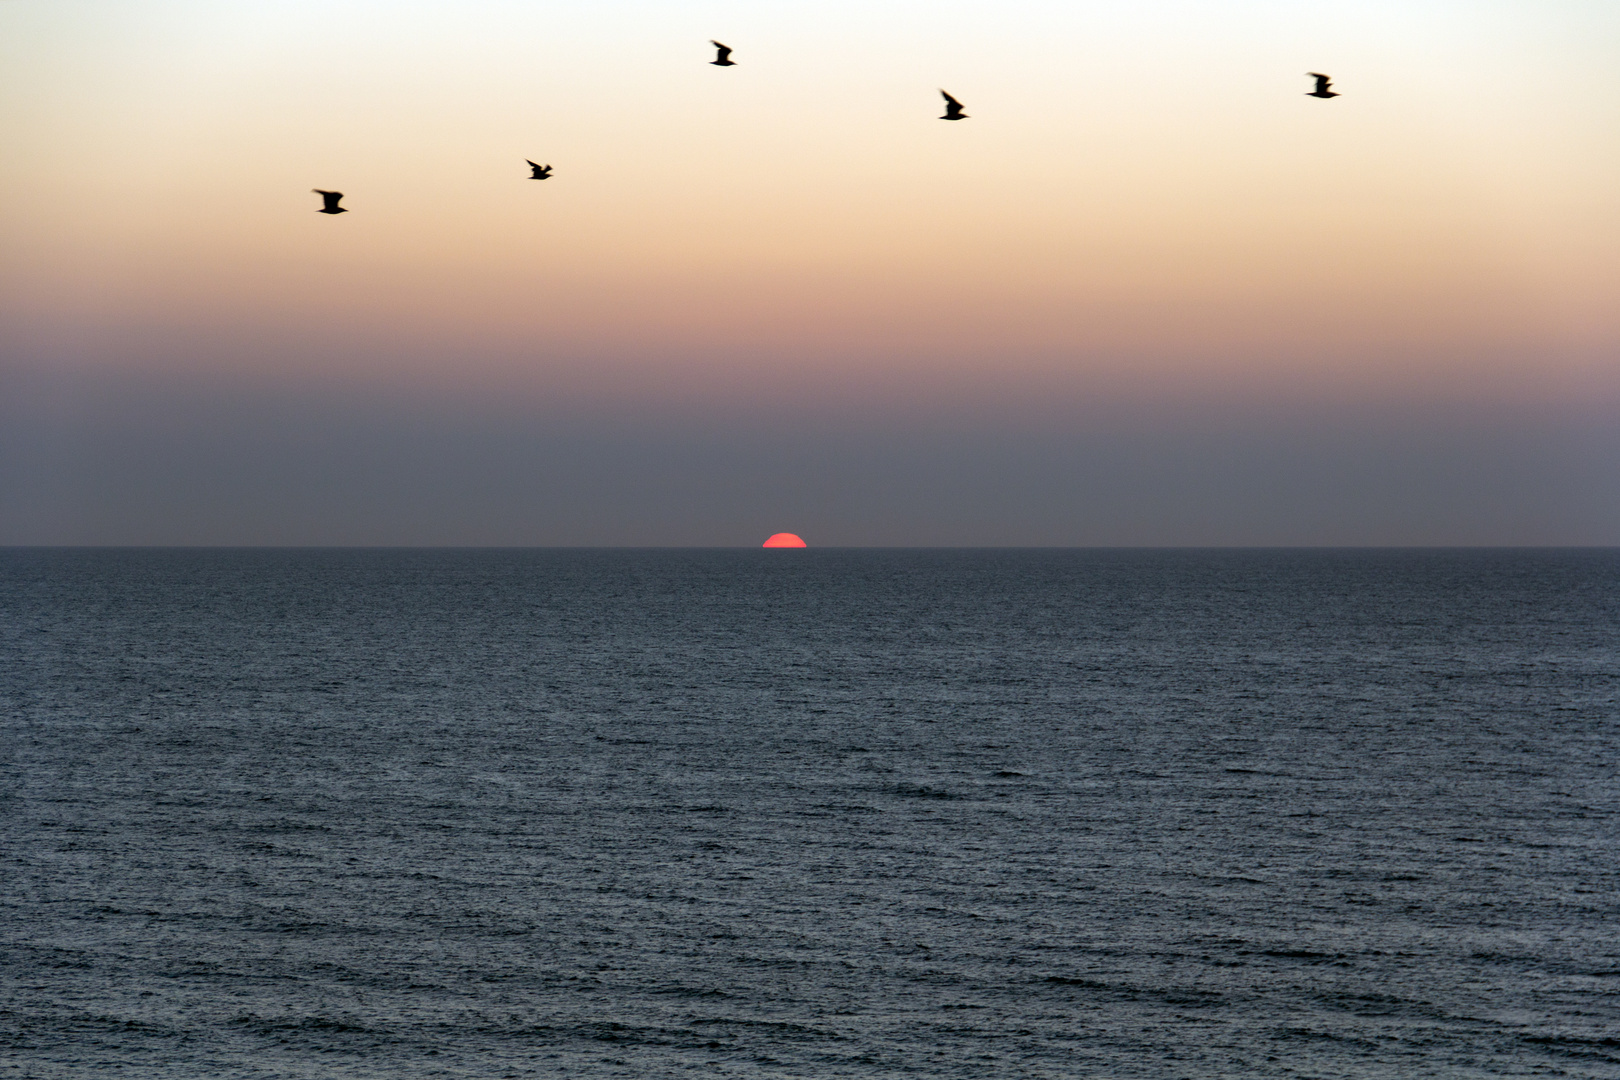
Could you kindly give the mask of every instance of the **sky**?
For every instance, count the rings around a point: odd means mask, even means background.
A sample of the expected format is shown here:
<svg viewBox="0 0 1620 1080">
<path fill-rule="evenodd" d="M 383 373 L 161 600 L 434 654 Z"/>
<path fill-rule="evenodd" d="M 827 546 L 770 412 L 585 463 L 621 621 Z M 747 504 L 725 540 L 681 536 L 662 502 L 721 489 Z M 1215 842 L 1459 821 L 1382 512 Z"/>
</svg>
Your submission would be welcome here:
<svg viewBox="0 0 1620 1080">
<path fill-rule="evenodd" d="M 778 530 L 824 545 L 1620 544 L 1620 32 L 1613 0 L 1383 0 L 780 2 L 307 2 L 248 5 L 154 0 L 0 0 L 0 544 L 756 545 Z M 348 214 L 324 217 L 312 187 L 344 191 Z M 1339 99 L 1311 99 L 1308 70 L 1331 73 Z M 942 87 L 963 101 L 970 120 L 940 123 Z M 737 67 L 713 68 L 710 37 L 732 46 Z M 550 181 L 530 182 L 525 158 L 554 166 Z"/>
</svg>

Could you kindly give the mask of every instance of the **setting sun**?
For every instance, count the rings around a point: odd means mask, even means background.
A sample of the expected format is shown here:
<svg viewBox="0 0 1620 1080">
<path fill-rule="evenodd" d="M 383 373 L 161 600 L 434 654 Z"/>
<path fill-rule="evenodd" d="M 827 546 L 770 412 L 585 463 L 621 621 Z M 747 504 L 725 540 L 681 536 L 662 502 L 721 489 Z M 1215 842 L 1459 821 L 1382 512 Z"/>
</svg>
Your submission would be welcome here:
<svg viewBox="0 0 1620 1080">
<path fill-rule="evenodd" d="M 796 534 L 783 532 L 774 534 L 767 539 L 762 546 L 766 548 L 802 548 L 807 547 L 805 541 Z"/>
</svg>

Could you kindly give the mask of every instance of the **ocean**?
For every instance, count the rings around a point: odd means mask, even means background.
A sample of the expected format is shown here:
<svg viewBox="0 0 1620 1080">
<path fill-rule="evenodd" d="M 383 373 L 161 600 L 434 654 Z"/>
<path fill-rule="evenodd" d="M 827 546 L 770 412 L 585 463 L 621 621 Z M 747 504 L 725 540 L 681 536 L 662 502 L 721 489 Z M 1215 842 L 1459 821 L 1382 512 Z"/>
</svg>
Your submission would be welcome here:
<svg viewBox="0 0 1620 1080">
<path fill-rule="evenodd" d="M 0 1077 L 298 1078 L 568 1077 L 1620 1078 L 1620 550 L 476 550 L 6 549 L 0 565 Z"/>
</svg>

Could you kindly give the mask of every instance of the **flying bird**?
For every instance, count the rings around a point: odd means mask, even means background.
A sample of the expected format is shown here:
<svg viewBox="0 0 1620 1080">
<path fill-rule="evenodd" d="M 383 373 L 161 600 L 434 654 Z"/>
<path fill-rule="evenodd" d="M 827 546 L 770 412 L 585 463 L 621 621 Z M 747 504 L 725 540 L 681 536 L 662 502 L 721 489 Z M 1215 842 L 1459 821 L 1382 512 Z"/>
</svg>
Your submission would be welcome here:
<svg viewBox="0 0 1620 1080">
<path fill-rule="evenodd" d="M 715 66 L 735 66 L 735 62 L 729 58 L 733 50 L 729 47 L 717 41 L 711 40 L 711 44 L 715 46 L 717 50 L 717 58 L 709 63 Z"/>
<path fill-rule="evenodd" d="M 964 112 L 962 104 L 946 91 L 940 90 L 946 104 L 946 114 L 938 119 L 953 121 L 968 118 Z"/>
<path fill-rule="evenodd" d="M 551 177 L 552 168 L 549 164 L 543 166 L 535 163 L 531 160 L 525 159 L 527 163 L 532 169 L 532 175 L 529 179 L 538 180 L 543 180 Z"/>
<path fill-rule="evenodd" d="M 326 191 L 319 189 L 312 189 L 313 193 L 322 195 L 324 204 L 319 213 L 328 214 L 340 214 L 348 211 L 338 205 L 344 194 L 340 192 Z"/>
<path fill-rule="evenodd" d="M 1306 73 L 1315 79 L 1315 87 L 1313 91 L 1308 92 L 1306 96 L 1311 96 L 1326 99 L 1341 95 L 1330 89 L 1331 81 L 1330 77 L 1324 74 L 1313 72 Z"/>
</svg>

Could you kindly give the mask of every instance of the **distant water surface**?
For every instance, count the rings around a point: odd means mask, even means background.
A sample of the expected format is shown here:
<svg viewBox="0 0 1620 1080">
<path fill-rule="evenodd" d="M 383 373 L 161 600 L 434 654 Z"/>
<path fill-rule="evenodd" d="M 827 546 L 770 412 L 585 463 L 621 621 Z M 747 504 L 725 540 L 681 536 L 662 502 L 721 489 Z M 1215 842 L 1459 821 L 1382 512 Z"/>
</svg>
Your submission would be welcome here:
<svg viewBox="0 0 1620 1080">
<path fill-rule="evenodd" d="M 1620 553 L 1612 551 L 731 551 L 10 550 L 0 566 L 0 1077 L 338 1077 L 1620 1077 Z"/>
</svg>

